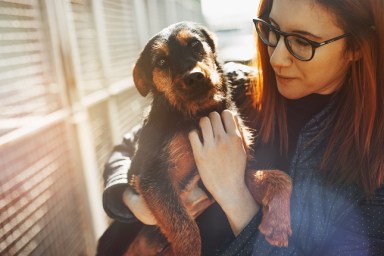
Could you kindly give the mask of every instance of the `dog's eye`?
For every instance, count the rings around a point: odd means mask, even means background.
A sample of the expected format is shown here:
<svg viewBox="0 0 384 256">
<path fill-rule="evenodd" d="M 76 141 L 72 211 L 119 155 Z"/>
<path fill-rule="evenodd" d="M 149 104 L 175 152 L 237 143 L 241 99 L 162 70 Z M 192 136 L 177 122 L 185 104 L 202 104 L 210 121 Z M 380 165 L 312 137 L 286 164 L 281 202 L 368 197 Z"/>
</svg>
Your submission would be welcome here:
<svg viewBox="0 0 384 256">
<path fill-rule="evenodd" d="M 167 65 L 167 60 L 164 58 L 158 58 L 160 59 L 156 60 L 156 63 L 155 63 L 157 67 L 162 68 L 166 67 Z"/>
<path fill-rule="evenodd" d="M 202 45 L 200 41 L 198 40 L 194 40 L 190 42 L 191 47 L 196 48 L 200 47 Z"/>
</svg>

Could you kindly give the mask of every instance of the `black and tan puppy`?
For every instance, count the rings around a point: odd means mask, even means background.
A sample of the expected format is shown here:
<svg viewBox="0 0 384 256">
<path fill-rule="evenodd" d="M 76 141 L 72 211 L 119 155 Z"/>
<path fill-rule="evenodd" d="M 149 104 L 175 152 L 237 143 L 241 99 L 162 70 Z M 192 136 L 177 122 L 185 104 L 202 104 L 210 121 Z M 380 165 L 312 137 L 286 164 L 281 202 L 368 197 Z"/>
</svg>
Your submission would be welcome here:
<svg viewBox="0 0 384 256">
<path fill-rule="evenodd" d="M 134 83 L 142 96 L 146 96 L 151 93 L 153 98 L 151 109 L 143 125 L 138 144 L 129 172 L 129 178 L 131 187 L 144 198 L 157 221 L 160 229 L 171 245 L 173 254 L 179 256 L 191 256 L 200 255 L 201 245 L 199 230 L 193 219 L 188 213 L 180 198 L 180 194 L 194 177 L 198 174 L 187 134 L 193 129 L 198 129 L 199 119 L 213 111 L 221 112 L 226 109 L 236 112 L 236 108 L 231 98 L 231 93 L 221 66 L 216 59 L 215 44 L 209 32 L 199 24 L 188 22 L 182 22 L 169 26 L 156 35 L 147 43 L 135 65 L 133 73 Z M 247 184 L 256 201 L 263 206 L 263 219 L 259 228 L 271 244 L 281 246 L 286 246 L 288 242 L 288 237 L 291 233 L 290 224 L 289 204 L 291 185 L 289 177 L 280 171 L 249 171 L 247 177 Z M 131 254 L 145 254 L 141 251 L 143 241 L 139 241 L 131 246 Z M 244 126 L 243 131 L 244 144 L 248 147 L 251 142 L 250 134 Z"/>
</svg>

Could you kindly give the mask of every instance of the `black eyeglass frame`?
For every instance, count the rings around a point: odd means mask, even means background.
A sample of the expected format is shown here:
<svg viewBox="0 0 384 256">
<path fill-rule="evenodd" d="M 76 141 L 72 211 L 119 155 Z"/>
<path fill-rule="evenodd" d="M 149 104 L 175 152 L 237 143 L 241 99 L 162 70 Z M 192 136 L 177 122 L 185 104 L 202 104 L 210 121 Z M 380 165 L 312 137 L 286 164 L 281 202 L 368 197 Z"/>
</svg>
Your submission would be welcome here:
<svg viewBox="0 0 384 256">
<path fill-rule="evenodd" d="M 317 48 L 336 41 L 345 37 L 350 36 L 350 33 L 346 33 L 342 35 L 332 38 L 322 42 L 319 42 L 313 41 L 301 35 L 292 33 L 288 33 L 281 31 L 275 27 L 271 24 L 264 20 L 259 18 L 256 18 L 252 20 L 255 26 L 255 27 L 260 39 L 262 40 L 265 45 L 272 47 L 276 47 L 279 41 L 281 35 L 282 37 L 283 35 L 285 45 L 288 50 L 293 56 L 299 60 L 304 61 L 309 61 L 314 57 L 315 51 Z M 287 38 L 290 36 L 294 36 L 299 38 L 302 39 L 310 44 L 312 48 L 312 53 L 309 59 L 305 59 L 301 58 L 294 53 L 290 46 Z M 264 41 L 264 39 L 259 35 L 261 34 L 257 26 L 258 22 L 260 22 L 267 26 L 276 33 L 277 36 L 276 40 L 277 38 L 276 44 L 274 45 L 269 42 Z"/>
</svg>

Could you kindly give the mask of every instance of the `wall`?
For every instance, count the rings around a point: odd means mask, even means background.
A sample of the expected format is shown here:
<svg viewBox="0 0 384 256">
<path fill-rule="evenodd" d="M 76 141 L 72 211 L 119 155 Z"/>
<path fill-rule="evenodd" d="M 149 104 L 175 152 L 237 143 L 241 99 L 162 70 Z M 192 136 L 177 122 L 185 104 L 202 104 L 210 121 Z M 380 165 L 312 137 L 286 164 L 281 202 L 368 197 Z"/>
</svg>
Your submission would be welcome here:
<svg viewBox="0 0 384 256">
<path fill-rule="evenodd" d="M 199 1 L 169 0 L 0 0 L 0 255 L 93 255 L 97 239 L 106 228 L 110 220 L 106 217 L 101 204 L 103 166 L 115 144 L 120 142 L 123 134 L 140 121 L 143 109 L 147 102 L 139 96 L 133 85 L 131 74 L 132 66 L 146 40 L 166 25 L 181 20 L 192 20 L 204 23 Z"/>
</svg>

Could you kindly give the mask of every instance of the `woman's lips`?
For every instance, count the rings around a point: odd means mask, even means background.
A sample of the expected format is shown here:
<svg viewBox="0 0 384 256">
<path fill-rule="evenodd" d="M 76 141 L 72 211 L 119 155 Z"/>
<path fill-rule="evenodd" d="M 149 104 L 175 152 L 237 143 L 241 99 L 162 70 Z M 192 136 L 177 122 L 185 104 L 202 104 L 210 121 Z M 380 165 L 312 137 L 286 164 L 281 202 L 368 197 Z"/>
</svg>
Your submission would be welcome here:
<svg viewBox="0 0 384 256">
<path fill-rule="evenodd" d="M 276 78 L 277 77 L 281 79 L 295 79 L 295 77 L 293 77 L 282 75 L 276 74 Z"/>
<path fill-rule="evenodd" d="M 284 76 L 276 74 L 276 80 L 279 82 L 289 82 L 297 78 L 294 77 Z"/>
</svg>

